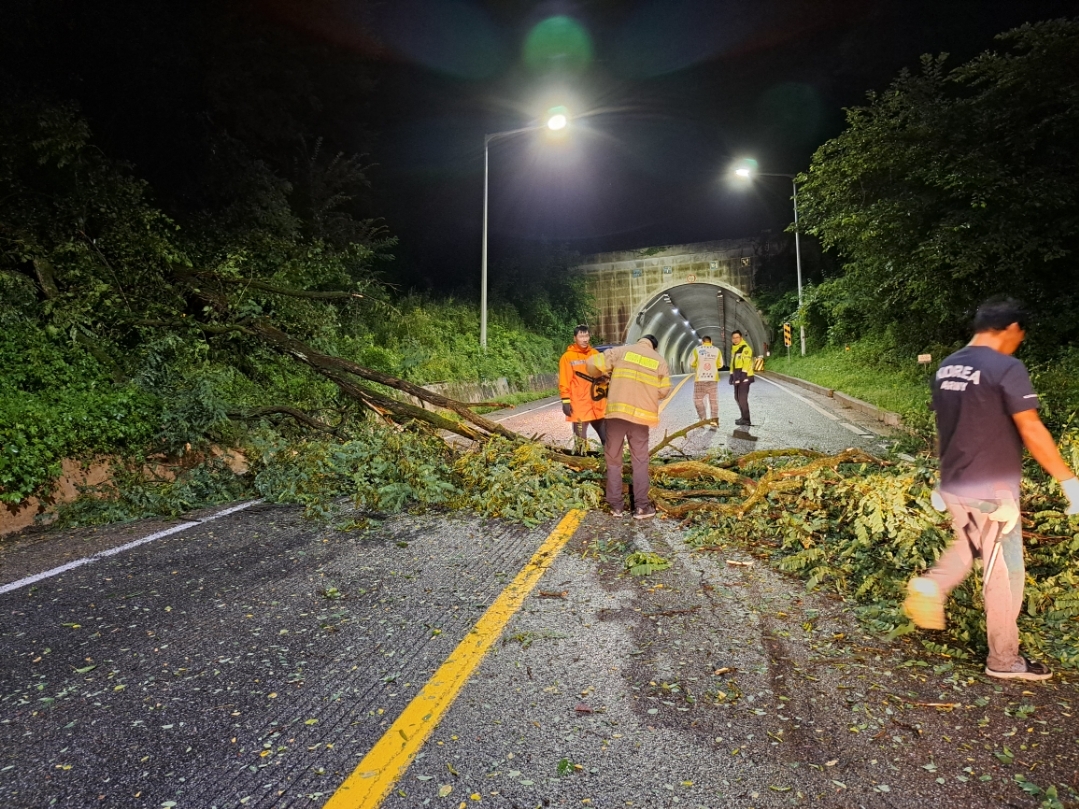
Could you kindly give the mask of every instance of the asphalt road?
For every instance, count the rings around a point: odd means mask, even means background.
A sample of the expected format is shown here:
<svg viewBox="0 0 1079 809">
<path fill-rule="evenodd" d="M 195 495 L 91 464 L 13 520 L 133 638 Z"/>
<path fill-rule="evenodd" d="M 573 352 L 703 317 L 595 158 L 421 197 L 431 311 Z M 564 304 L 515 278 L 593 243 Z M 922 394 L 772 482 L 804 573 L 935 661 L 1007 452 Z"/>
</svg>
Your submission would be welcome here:
<svg viewBox="0 0 1079 809">
<path fill-rule="evenodd" d="M 1042 803 L 1015 780 L 1020 775 L 1037 789 L 1079 787 L 1079 752 L 1074 716 L 1079 694 L 1065 676 L 1044 684 L 997 683 L 980 674 L 979 666 L 924 653 L 915 635 L 889 642 L 861 632 L 847 605 L 761 566 L 735 548 L 691 552 L 678 525 L 663 519 L 644 524 L 590 512 L 518 608 L 507 613 L 479 666 L 451 689 L 435 674 L 469 645 L 555 528 L 554 523 L 530 529 L 459 514 L 401 515 L 366 533 L 344 532 L 304 520 L 297 509 L 257 504 L 225 516 L 195 515 L 183 529 L 138 545 L 125 545 L 167 527 L 159 524 L 30 536 L 0 546 L 0 807 L 323 807 L 373 749 L 423 742 L 381 804 L 386 807 L 773 807 L 810 805 L 844 807 L 1035 807 Z M 824 416 L 807 401 L 760 382 L 752 393 L 758 446 L 801 434 L 824 450 L 856 444 L 845 413 Z M 448 709 L 428 738 L 399 739 L 395 723 L 419 694 L 433 688 L 451 691 Z M 624 575 L 622 563 L 631 550 L 655 550 L 672 561 L 671 569 L 642 579 Z M 681 407 L 687 385 L 666 410 L 674 426 Z M 92 560 L 51 576 L 43 573 L 96 555 Z M 722 430 L 706 439 L 732 449 Z"/>
<path fill-rule="evenodd" d="M 699 429 L 676 441 L 671 451 L 694 455 L 728 452 L 738 455 L 755 450 L 800 447 L 835 453 L 850 447 L 860 447 L 877 452 L 885 448 L 886 431 L 874 422 L 853 411 L 838 409 L 835 402 L 759 376 L 752 386 L 749 400 L 753 427 L 740 429 L 733 424 L 739 414 L 725 374 L 718 387 L 719 427 L 716 431 Z M 508 427 L 525 435 L 537 435 L 552 443 L 572 447 L 572 428 L 565 419 L 558 399 L 550 399 L 493 416 Z M 659 443 L 664 437 L 699 421 L 693 402 L 693 381 L 684 376 L 672 377 L 672 395 L 662 403 L 661 425 L 650 432 L 652 445 Z M 594 433 L 590 432 L 592 444 L 599 447 Z"/>
</svg>

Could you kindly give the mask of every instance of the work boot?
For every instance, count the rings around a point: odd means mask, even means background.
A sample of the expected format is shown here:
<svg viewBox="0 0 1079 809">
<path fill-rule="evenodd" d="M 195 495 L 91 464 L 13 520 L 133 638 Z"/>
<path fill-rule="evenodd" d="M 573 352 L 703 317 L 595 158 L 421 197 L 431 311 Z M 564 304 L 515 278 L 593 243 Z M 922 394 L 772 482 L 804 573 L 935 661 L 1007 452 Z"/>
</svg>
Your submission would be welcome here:
<svg viewBox="0 0 1079 809">
<path fill-rule="evenodd" d="M 651 519 L 656 516 L 656 511 L 655 507 L 651 502 L 636 508 L 634 514 L 634 519 L 641 520 Z"/>
<path fill-rule="evenodd" d="M 946 626 L 944 607 L 944 601 L 937 583 L 925 577 L 915 577 L 908 584 L 908 594 L 902 608 L 904 613 L 919 627 L 926 629 L 941 630 Z"/>
</svg>

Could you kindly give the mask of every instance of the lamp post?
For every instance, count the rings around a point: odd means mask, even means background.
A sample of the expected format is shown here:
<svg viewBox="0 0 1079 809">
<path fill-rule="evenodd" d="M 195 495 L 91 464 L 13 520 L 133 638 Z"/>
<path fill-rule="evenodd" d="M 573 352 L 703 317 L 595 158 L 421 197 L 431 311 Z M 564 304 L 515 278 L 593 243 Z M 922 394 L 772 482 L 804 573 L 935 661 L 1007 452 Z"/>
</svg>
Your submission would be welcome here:
<svg viewBox="0 0 1079 809">
<path fill-rule="evenodd" d="M 802 293 L 802 276 L 800 246 L 798 223 L 797 190 L 795 175 L 782 173 L 775 173 L 757 172 L 756 167 L 756 161 L 747 159 L 742 161 L 734 171 L 737 176 L 750 181 L 754 176 L 783 177 L 791 180 L 793 205 L 796 253 L 797 288 L 799 310 L 801 309 L 803 300 Z M 801 355 L 806 356 L 806 345 L 804 325 L 800 325 L 800 339 Z"/>
<path fill-rule="evenodd" d="M 487 270 L 488 240 L 488 191 L 489 169 L 489 145 L 493 140 L 510 137 L 519 134 L 546 128 L 552 131 L 564 130 L 568 124 L 568 115 L 564 108 L 556 107 L 549 110 L 547 121 L 543 124 L 487 134 L 484 139 L 484 177 L 482 243 L 481 260 L 481 311 L 480 340 L 481 348 L 486 349 L 487 343 Z"/>
</svg>

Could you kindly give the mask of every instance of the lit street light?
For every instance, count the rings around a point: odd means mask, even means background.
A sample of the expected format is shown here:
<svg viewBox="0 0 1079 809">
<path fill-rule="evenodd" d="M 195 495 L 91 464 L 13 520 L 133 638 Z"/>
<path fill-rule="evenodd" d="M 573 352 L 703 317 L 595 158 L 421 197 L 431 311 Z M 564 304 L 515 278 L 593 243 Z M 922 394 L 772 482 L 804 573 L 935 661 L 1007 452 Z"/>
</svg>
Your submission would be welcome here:
<svg viewBox="0 0 1079 809">
<path fill-rule="evenodd" d="M 797 289 L 799 310 L 802 306 L 802 277 L 799 232 L 798 227 L 797 186 L 795 180 L 795 175 L 780 173 L 769 173 L 757 171 L 757 161 L 750 159 L 744 159 L 738 164 L 733 173 L 740 178 L 751 182 L 754 176 L 780 177 L 789 178 L 792 182 L 795 242 L 796 248 Z M 800 325 L 801 356 L 806 356 L 806 347 L 804 325 Z"/>
<path fill-rule="evenodd" d="M 483 218 L 481 272 L 481 322 L 480 343 L 482 348 L 486 350 L 487 342 L 487 269 L 488 239 L 488 189 L 489 167 L 489 146 L 491 141 L 533 131 L 544 129 L 557 132 L 566 128 L 569 122 L 567 110 L 563 107 L 554 107 L 548 111 L 548 118 L 545 123 L 501 132 L 486 134 L 484 141 L 484 173 Z"/>
</svg>

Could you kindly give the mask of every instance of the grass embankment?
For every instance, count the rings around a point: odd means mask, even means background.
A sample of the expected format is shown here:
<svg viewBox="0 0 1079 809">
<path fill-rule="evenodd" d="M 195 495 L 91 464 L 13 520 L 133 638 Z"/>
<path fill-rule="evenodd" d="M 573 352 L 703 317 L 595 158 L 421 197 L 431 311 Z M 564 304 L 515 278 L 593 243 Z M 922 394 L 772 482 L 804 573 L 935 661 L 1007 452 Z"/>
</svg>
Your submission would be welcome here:
<svg viewBox="0 0 1079 809">
<path fill-rule="evenodd" d="M 833 347 L 818 350 L 804 357 L 793 351 L 789 360 L 785 354 L 771 356 L 766 363 L 766 369 L 799 378 L 856 397 L 886 410 L 902 414 L 909 412 L 928 411 L 930 367 L 917 365 L 916 358 L 911 359 L 910 367 L 885 366 L 880 360 L 868 356 L 865 347 L 854 344 L 849 349 Z"/>
<path fill-rule="evenodd" d="M 242 369 L 221 361 L 218 353 L 193 338 L 165 337 L 144 341 L 123 358 L 121 381 L 80 345 L 28 315 L 9 319 L 0 333 L 0 504 L 16 507 L 32 495 L 46 493 L 59 474 L 62 459 L 88 460 L 103 456 L 130 458 L 136 469 L 146 455 L 191 456 L 207 453 L 212 445 L 238 447 L 250 456 L 266 430 L 294 440 L 302 439 L 302 427 L 285 419 L 243 419 L 243 413 L 268 405 L 286 405 L 336 425 L 347 411 L 333 386 L 290 359 L 253 344 Z M 368 320 L 351 319 L 318 335 L 317 344 L 328 352 L 418 384 L 490 381 L 504 376 L 511 386 L 523 386 L 530 376 L 558 371 L 558 359 L 570 339 L 537 330 L 508 305 L 492 307 L 487 350 L 479 346 L 479 314 L 476 305 L 452 300 L 435 301 L 413 296 L 396 301 L 391 311 Z M 497 399 L 515 405 L 554 394 L 553 390 L 512 393 Z M 217 495 L 184 495 L 182 506 L 189 508 L 214 502 Z M 230 484 L 221 496 L 235 496 Z M 343 441 L 351 427 L 338 430 Z"/>
<path fill-rule="evenodd" d="M 766 369 L 799 378 L 856 397 L 886 410 L 898 413 L 907 427 L 919 433 L 932 433 L 932 414 L 929 408 L 931 374 L 950 350 L 935 350 L 929 365 L 918 365 L 916 355 L 902 361 L 873 341 L 859 341 L 843 347 L 826 347 L 803 357 L 793 349 L 789 360 L 785 354 L 774 354 L 766 363 Z M 1026 362 L 1040 400 L 1040 416 L 1056 435 L 1075 422 L 1079 406 L 1079 347 L 1065 347 L 1053 359 L 1037 361 L 1023 356 L 1022 348 L 1017 356 Z"/>
</svg>

